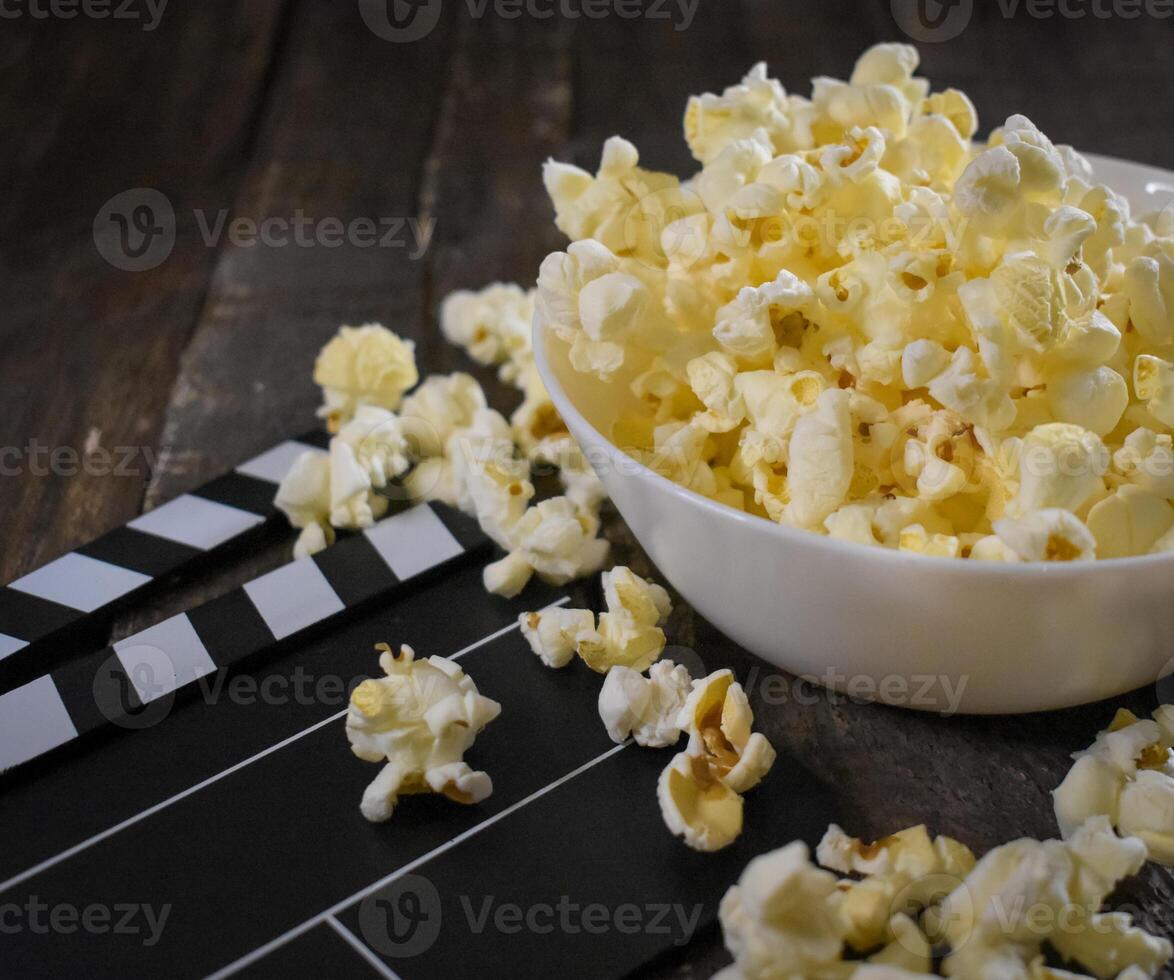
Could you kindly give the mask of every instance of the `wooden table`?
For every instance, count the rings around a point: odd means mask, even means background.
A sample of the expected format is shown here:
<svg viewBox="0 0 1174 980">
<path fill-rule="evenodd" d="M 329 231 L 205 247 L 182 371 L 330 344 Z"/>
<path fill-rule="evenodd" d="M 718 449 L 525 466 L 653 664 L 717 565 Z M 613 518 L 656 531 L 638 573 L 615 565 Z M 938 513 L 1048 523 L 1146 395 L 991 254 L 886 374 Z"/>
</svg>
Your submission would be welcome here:
<svg viewBox="0 0 1174 980">
<path fill-rule="evenodd" d="M 506 18 L 450 0 L 430 35 L 413 43 L 389 43 L 367 28 L 351 0 L 210 0 L 169 6 L 152 32 L 140 21 L 20 17 L 0 22 L 0 179 L 0 447 L 0 512 L 6 516 L 0 580 L 7 581 L 313 423 L 312 356 L 340 324 L 378 320 L 415 339 L 422 371 L 471 370 L 470 361 L 437 334 L 436 308 L 447 291 L 500 279 L 531 283 L 541 257 L 561 245 L 540 180 L 539 164 L 550 155 L 594 169 L 602 140 L 616 132 L 636 141 L 649 167 L 690 171 L 679 123 L 687 95 L 729 85 L 762 58 L 789 89 L 804 93 L 813 74 L 847 75 L 858 52 L 877 40 L 902 39 L 886 3 L 702 0 L 687 30 L 679 7 L 665 5 L 667 19 Z M 1021 835 L 1054 835 L 1049 793 L 1065 773 L 1070 752 L 1085 745 L 1113 713 L 1109 704 L 1035 717 L 945 719 L 817 697 L 814 704 L 764 703 L 761 683 L 754 690 L 758 718 L 787 765 L 809 769 L 839 800 L 840 823 L 866 838 L 922 821 L 981 850 Z M 972 94 L 986 129 L 1022 111 L 1055 139 L 1095 151 L 1174 168 L 1168 73 L 1174 54 L 1174 21 L 1098 17 L 1090 4 L 1083 19 L 1005 17 L 994 3 L 980 5 L 970 25 L 953 41 L 922 45 L 922 74 Z M 129 272 L 108 263 L 94 243 L 93 224 L 107 199 L 135 187 L 159 190 L 175 211 L 175 243 L 166 259 L 149 271 Z M 1151 865 L 1120 897 L 1152 931 L 1174 936 L 1174 875 Z M 680 604 L 669 632 L 712 662 L 751 666 L 746 656 Z M 280 560 L 275 546 L 235 573 L 199 583 L 118 629 L 118 635 Z M 299 220 L 311 220 L 318 243 L 256 242 L 235 218 Z M 707 975 L 726 958 L 712 932 L 696 940 L 662 975 Z M 384 246 L 353 239 L 331 248 L 336 225 L 369 218 L 390 241 Z M 620 521 L 609 522 L 620 557 L 648 570 Z M 518 396 L 477 370 L 497 408 L 511 408 Z M 409 221 L 432 230 L 430 246 L 418 256 Z M 1151 689 L 1124 700 L 1140 710 L 1153 706 Z"/>
</svg>

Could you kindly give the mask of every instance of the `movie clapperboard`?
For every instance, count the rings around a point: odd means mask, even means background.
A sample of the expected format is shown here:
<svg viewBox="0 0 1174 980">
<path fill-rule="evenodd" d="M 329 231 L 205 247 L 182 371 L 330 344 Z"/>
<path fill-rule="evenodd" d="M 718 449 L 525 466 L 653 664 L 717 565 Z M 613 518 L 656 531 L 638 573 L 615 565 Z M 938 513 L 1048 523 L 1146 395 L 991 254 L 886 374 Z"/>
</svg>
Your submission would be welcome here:
<svg viewBox="0 0 1174 980">
<path fill-rule="evenodd" d="M 797 838 L 817 839 L 826 823 L 826 792 L 784 757 L 746 801 L 746 831 L 735 845 L 716 855 L 695 854 L 667 833 L 658 810 L 655 782 L 674 752 L 611 743 L 597 714 L 600 678 L 578 662 L 560 671 L 542 666 L 516 628 L 520 612 L 589 598 L 590 586 L 557 589 L 534 582 L 512 602 L 485 593 L 480 572 L 495 552 L 473 520 L 440 504 L 395 505 L 382 522 L 103 648 L 111 622 L 164 588 L 209 569 L 230 568 L 261 528 L 284 520 L 272 507 L 277 484 L 299 452 L 326 447 L 324 435 L 293 439 L 0 589 L 0 977 L 55 977 L 79 972 L 88 977 L 517 977 L 604 978 L 631 975 L 661 957 L 679 956 L 691 937 L 716 928 L 717 902 L 752 856 Z M 358 812 L 361 794 L 380 768 L 353 757 L 343 730 L 348 691 L 361 679 L 380 674 L 374 644 L 381 641 L 459 660 L 483 693 L 504 706 L 465 758 L 493 778 L 494 793 L 481 804 L 466 807 L 434 795 L 403 796 L 390 822 L 370 825 Z"/>
</svg>

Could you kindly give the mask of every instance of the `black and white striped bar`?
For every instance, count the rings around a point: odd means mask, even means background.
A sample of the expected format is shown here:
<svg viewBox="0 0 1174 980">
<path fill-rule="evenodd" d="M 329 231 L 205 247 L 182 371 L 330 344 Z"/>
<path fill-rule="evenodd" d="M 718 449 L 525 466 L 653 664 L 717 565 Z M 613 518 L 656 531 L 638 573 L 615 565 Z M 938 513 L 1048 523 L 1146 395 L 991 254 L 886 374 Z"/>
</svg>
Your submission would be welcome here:
<svg viewBox="0 0 1174 980">
<path fill-rule="evenodd" d="M 293 561 L 195 609 L 163 621 L 93 655 L 69 662 L 0 697 L 0 772 L 22 764 L 109 724 L 138 729 L 154 723 L 167 711 L 176 692 L 215 671 L 228 668 L 378 597 L 392 598 L 400 587 L 426 572 L 488 548 L 491 543 L 471 519 L 440 504 L 421 504 L 399 513 L 311 557 Z"/>
<path fill-rule="evenodd" d="M 168 502 L 93 541 L 0 588 L 0 669 L 9 674 L 17 659 L 32 659 L 39 650 L 90 620 L 97 622 L 155 580 L 175 574 L 236 542 L 277 514 L 273 501 L 277 485 L 297 457 L 305 451 L 323 451 L 328 437 L 315 433 L 280 444 L 200 488 Z"/>
</svg>

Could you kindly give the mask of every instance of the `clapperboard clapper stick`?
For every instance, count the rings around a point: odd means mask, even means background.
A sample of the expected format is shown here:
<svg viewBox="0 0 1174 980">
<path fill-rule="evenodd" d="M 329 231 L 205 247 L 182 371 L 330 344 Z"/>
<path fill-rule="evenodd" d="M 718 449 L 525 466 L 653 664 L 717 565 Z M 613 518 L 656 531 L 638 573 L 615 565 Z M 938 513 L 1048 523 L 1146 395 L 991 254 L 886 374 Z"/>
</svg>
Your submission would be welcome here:
<svg viewBox="0 0 1174 980">
<path fill-rule="evenodd" d="M 0 589 L 0 692 L 10 690 L 86 646 L 103 640 L 115 615 L 141 600 L 163 582 L 177 583 L 253 542 L 262 528 L 284 520 L 273 504 L 277 486 L 297 456 L 309 449 L 324 450 L 329 437 L 317 431 L 279 444 L 224 475 L 153 510 L 18 579 Z"/>
<path fill-rule="evenodd" d="M 290 562 L 192 610 L 178 614 L 95 653 L 73 659 L 0 696 L 0 772 L 19 766 L 109 725 L 142 727 L 152 709 L 162 718 L 178 693 L 216 671 L 227 671 L 286 642 L 301 641 L 310 630 L 327 628 L 337 619 L 374 601 L 391 599 L 425 573 L 489 549 L 491 543 L 470 518 L 443 505 L 428 503 L 406 509 L 312 556 Z"/>
</svg>

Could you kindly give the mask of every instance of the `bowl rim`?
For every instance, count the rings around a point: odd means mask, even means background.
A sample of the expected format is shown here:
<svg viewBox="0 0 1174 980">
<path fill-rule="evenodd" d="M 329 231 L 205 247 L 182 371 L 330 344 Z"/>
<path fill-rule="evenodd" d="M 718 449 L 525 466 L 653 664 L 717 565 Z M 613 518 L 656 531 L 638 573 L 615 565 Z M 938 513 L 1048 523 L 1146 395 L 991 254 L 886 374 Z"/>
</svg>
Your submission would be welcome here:
<svg viewBox="0 0 1174 980">
<path fill-rule="evenodd" d="M 757 515 L 739 511 L 678 484 L 657 473 L 621 449 L 599 431 L 573 404 L 549 362 L 546 332 L 536 310 L 531 327 L 533 355 L 538 372 L 557 410 L 578 429 L 588 432 L 614 464 L 621 463 L 628 472 L 621 477 L 637 476 L 718 519 L 741 524 L 755 531 L 773 536 L 781 543 L 826 550 L 829 555 L 838 555 L 903 569 L 916 568 L 975 578 L 991 577 L 1035 580 L 1086 579 L 1101 574 L 1096 570 L 1153 569 L 1174 569 L 1174 552 L 1071 562 L 1006 562 L 973 560 L 925 555 L 879 546 L 871 546 L 835 538 L 775 522 Z M 1141 168 L 1168 175 L 1174 182 L 1174 172 L 1155 166 L 1097 154 L 1085 154 L 1090 160 Z"/>
</svg>

